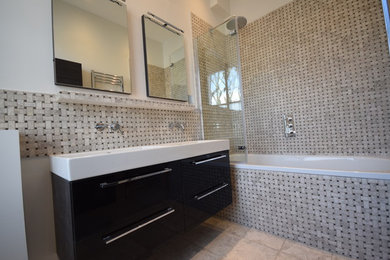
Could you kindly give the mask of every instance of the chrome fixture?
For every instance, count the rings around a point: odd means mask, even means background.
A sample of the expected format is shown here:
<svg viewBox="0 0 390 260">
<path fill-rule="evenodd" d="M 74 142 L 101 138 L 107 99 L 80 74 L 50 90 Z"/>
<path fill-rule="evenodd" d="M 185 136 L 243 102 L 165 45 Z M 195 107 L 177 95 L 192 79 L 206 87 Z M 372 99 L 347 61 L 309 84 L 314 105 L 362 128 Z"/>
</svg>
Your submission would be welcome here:
<svg viewBox="0 0 390 260">
<path fill-rule="evenodd" d="M 173 122 L 169 123 L 169 128 L 172 129 L 175 127 L 176 127 L 182 130 L 183 132 L 185 129 L 185 125 L 182 123 L 176 122 Z"/>
<path fill-rule="evenodd" d="M 100 122 L 95 125 L 95 129 L 101 132 L 108 127 L 108 125 L 101 122 Z"/>
<path fill-rule="evenodd" d="M 244 27 L 247 23 L 247 19 L 245 17 L 241 16 L 235 16 L 231 17 L 229 22 L 227 22 L 226 27 L 229 30 L 236 30 L 236 22 L 237 24 L 237 28 L 240 29 Z"/>
<path fill-rule="evenodd" d="M 222 23 L 209 30 L 212 31 L 217 28 L 221 25 L 226 23 L 226 29 L 233 32 L 229 35 L 234 35 L 236 32 L 236 23 L 237 25 L 237 29 L 241 29 L 247 24 L 247 20 L 245 17 L 241 16 L 230 16 Z"/>
<path fill-rule="evenodd" d="M 113 90 L 121 92 L 124 92 L 124 83 L 123 76 L 115 75 L 108 74 L 99 72 L 92 70 L 91 71 L 91 84 L 92 88 L 97 89 L 99 89 L 98 85 L 102 83 L 104 87 L 108 85 Z"/>
<path fill-rule="evenodd" d="M 226 155 L 222 155 L 220 156 L 219 156 L 203 160 L 199 161 L 194 161 L 193 164 L 196 165 L 202 164 L 213 161 L 217 160 L 228 157 Z"/>
<path fill-rule="evenodd" d="M 119 123 L 106 124 L 101 122 L 100 122 L 95 125 L 95 129 L 101 132 L 105 130 L 104 129 L 108 128 L 110 133 L 116 132 L 120 132 L 121 134 L 125 134 L 124 133 L 121 129 L 121 127 Z"/>
<path fill-rule="evenodd" d="M 166 168 L 163 170 L 147 174 L 134 177 L 126 179 L 119 181 L 109 183 L 105 182 L 100 184 L 101 189 L 108 188 L 122 184 L 134 181 L 151 177 L 162 174 L 172 172 L 172 169 L 170 168 Z"/>
<path fill-rule="evenodd" d="M 296 135 L 295 124 L 295 120 L 293 115 L 291 114 L 287 114 L 283 116 L 284 120 L 285 136 L 288 137 L 295 137 Z"/>
<path fill-rule="evenodd" d="M 109 0 L 112 2 L 120 6 L 122 6 L 122 3 L 120 1 L 116 0 Z M 124 2 L 125 2 L 125 0 L 121 0 Z"/>
<path fill-rule="evenodd" d="M 151 17 L 147 17 L 148 19 L 173 32 L 180 35 L 185 33 L 184 32 L 182 29 L 181 29 L 175 26 L 163 19 L 150 12 L 147 12 L 147 14 Z"/>
<path fill-rule="evenodd" d="M 121 129 L 121 127 L 119 123 L 114 123 L 109 125 L 110 132 L 116 132 L 116 131 L 121 133 L 123 135 L 124 133 Z"/>
<path fill-rule="evenodd" d="M 171 214 L 175 212 L 175 209 L 171 208 L 168 208 L 160 215 L 144 223 L 140 224 L 133 228 L 119 235 L 114 237 L 108 236 L 104 238 L 103 237 L 103 241 L 107 244 L 106 245 L 111 243 L 117 240 L 142 228 L 149 225 L 154 222 Z"/>
<path fill-rule="evenodd" d="M 229 184 L 225 183 L 224 183 L 215 189 L 200 196 L 196 195 L 198 196 L 194 196 L 194 199 L 198 200 L 198 201 L 209 196 L 218 191 L 229 186 Z"/>
<path fill-rule="evenodd" d="M 237 146 L 237 149 L 240 151 L 245 151 L 246 150 L 246 146 Z"/>
</svg>

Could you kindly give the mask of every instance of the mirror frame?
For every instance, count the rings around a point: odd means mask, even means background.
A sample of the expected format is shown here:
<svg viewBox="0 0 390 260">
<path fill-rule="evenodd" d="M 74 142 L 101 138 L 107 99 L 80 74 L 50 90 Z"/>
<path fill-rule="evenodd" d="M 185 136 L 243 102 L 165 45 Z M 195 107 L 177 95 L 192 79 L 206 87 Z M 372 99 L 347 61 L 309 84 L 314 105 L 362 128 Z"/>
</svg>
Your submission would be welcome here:
<svg viewBox="0 0 390 260">
<path fill-rule="evenodd" d="M 130 45 L 128 46 L 129 50 L 128 65 L 130 80 L 129 78 L 130 88 L 130 92 L 127 92 L 113 91 L 101 89 L 89 87 L 85 87 L 81 85 L 77 85 L 58 82 L 57 80 L 56 59 L 63 60 L 65 60 L 60 58 L 56 58 L 55 53 L 55 40 L 54 33 L 55 35 L 54 28 L 54 0 L 51 0 L 51 20 L 52 38 L 53 60 L 54 80 L 54 84 L 57 86 L 61 86 L 77 88 L 87 90 L 94 90 L 109 93 L 123 94 L 130 95 L 132 94 L 132 81 L 131 74 L 130 53 Z M 128 27 L 129 24 L 127 9 L 127 5 L 125 1 L 121 0 L 109 0 L 115 3 L 118 2 L 126 9 L 126 21 Z M 129 28 L 127 27 L 127 31 L 128 45 L 130 42 L 130 36 L 128 30 Z"/>
<path fill-rule="evenodd" d="M 187 100 L 177 99 L 166 97 L 151 96 L 150 94 L 149 83 L 149 77 L 148 66 L 147 53 L 146 36 L 146 32 L 145 19 L 149 19 L 151 18 L 147 15 L 142 15 L 141 19 L 142 21 L 142 29 L 143 43 L 144 59 L 145 75 L 146 87 L 147 97 L 154 98 L 176 101 L 181 102 L 189 102 L 188 97 L 188 84 L 187 65 L 186 68 L 186 78 L 187 84 L 186 82 L 187 94 Z M 179 30 L 184 33 L 185 32 L 172 25 L 164 21 L 165 22 L 165 26 L 159 25 L 163 28 L 172 31 L 172 33 L 176 33 L 181 35 L 182 37 L 183 35 L 183 47 L 185 47 L 184 44 L 184 35 L 174 31 L 175 30 L 165 27 L 168 25 L 169 25 L 177 30 Z M 147 13 L 153 16 L 155 16 L 153 14 L 149 13 Z M 163 21 L 161 18 L 160 19 Z"/>
</svg>

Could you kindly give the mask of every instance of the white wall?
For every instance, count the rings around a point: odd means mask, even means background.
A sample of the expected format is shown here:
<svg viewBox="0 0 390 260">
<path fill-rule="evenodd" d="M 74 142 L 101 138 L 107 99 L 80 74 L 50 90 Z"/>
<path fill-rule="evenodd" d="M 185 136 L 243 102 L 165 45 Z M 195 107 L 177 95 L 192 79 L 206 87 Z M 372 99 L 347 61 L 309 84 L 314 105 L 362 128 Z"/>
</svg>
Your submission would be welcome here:
<svg viewBox="0 0 390 260">
<path fill-rule="evenodd" d="M 19 141 L 19 132 L 15 130 L 2 130 L 0 133 L 0 143 L 2 148 L 7 147 L 6 149 L 0 149 L 0 163 L 1 167 L 0 172 L 1 179 L 0 186 L 0 248 L 1 259 L 28 260 L 27 251 L 25 225 L 22 192 L 22 184 Z"/>
<path fill-rule="evenodd" d="M 19 0 L 17 1 L 0 1 L 0 29 L 2 33 L 2 38 L 0 42 L 0 88 L 5 89 L 49 93 L 57 93 L 61 90 L 81 90 L 67 87 L 54 86 L 52 35 L 51 14 L 51 0 Z M 194 82 L 193 49 L 191 33 L 191 20 L 190 15 L 191 11 L 214 26 L 226 17 L 216 17 L 209 8 L 209 0 L 145 0 L 141 1 L 127 0 L 129 26 L 130 64 L 133 97 L 146 99 L 146 92 L 141 21 L 141 16 L 149 11 L 167 20 L 173 24 L 182 28 L 185 32 L 185 39 L 188 73 L 188 84 L 190 88 L 190 93 L 194 93 Z"/>
<path fill-rule="evenodd" d="M 230 10 L 233 15 L 245 16 L 249 23 L 254 21 L 261 17 L 262 17 L 271 12 L 292 1 L 293 0 L 230 0 Z"/>
<path fill-rule="evenodd" d="M 147 54 L 148 64 L 149 64 L 160 67 L 160 68 L 164 68 L 163 46 L 163 45 L 161 42 L 154 40 L 150 38 L 147 38 Z"/>
</svg>

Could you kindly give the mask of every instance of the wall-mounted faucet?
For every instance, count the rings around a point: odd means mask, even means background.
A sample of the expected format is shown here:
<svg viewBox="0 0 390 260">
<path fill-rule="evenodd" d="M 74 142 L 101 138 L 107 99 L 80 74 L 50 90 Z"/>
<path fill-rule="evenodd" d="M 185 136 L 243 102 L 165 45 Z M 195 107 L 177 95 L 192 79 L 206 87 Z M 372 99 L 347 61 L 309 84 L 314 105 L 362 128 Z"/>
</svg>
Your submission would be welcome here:
<svg viewBox="0 0 390 260">
<path fill-rule="evenodd" d="M 176 122 L 173 122 L 169 123 L 169 128 L 172 129 L 175 127 L 176 127 L 182 130 L 183 132 L 185 129 L 185 125 L 182 123 Z"/>
<path fill-rule="evenodd" d="M 110 133 L 119 132 L 122 134 L 124 134 L 124 133 L 121 129 L 121 127 L 119 123 L 106 124 L 101 122 L 100 122 L 95 125 L 95 129 L 96 129 L 101 132 L 105 130 L 104 129 L 108 128 Z"/>
<path fill-rule="evenodd" d="M 295 124 L 295 120 L 293 115 L 291 114 L 287 114 L 283 116 L 284 121 L 284 125 L 285 135 L 287 137 L 295 137 L 296 135 Z"/>
</svg>

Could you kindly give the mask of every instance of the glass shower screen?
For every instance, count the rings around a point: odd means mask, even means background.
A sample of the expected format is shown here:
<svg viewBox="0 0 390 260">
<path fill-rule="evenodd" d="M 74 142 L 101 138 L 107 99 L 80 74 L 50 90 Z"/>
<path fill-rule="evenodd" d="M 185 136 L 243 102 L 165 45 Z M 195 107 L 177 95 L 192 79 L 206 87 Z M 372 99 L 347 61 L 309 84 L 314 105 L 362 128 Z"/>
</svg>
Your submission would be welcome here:
<svg viewBox="0 0 390 260">
<path fill-rule="evenodd" d="M 217 27 L 210 30 L 196 38 L 194 43 L 198 65 L 198 71 L 200 86 L 200 93 L 202 109 L 203 133 L 205 140 L 218 139 L 230 139 L 230 145 L 231 161 L 246 161 L 246 139 L 245 134 L 243 97 L 241 83 L 241 75 L 239 51 L 237 28 L 231 30 L 226 25 L 232 20 L 229 20 Z"/>
</svg>

